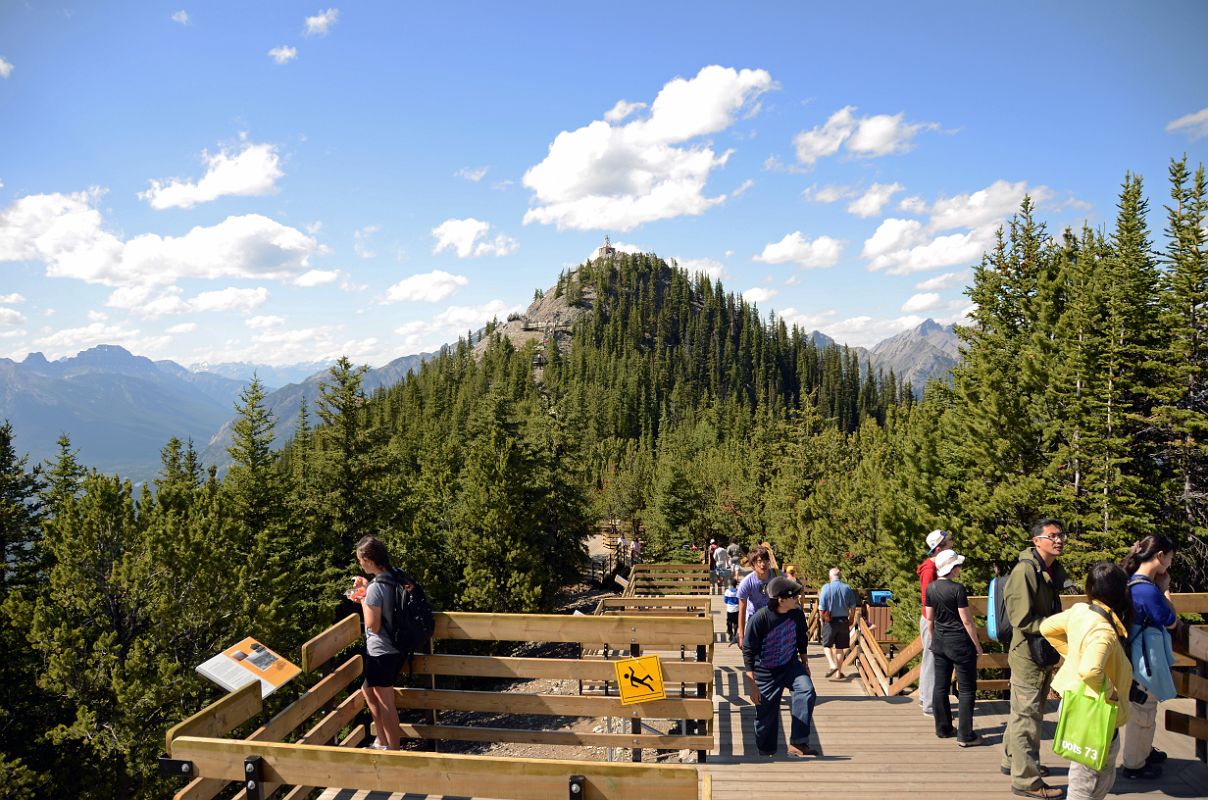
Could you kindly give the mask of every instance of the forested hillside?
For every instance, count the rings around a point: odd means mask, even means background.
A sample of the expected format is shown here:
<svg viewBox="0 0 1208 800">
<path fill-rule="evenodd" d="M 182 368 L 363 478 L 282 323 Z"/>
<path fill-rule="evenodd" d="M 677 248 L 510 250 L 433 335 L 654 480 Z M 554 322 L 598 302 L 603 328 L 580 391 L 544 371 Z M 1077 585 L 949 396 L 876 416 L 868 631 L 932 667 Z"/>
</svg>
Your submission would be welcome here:
<svg viewBox="0 0 1208 800">
<path fill-rule="evenodd" d="M 646 526 L 648 558 L 671 558 L 712 537 L 769 541 L 813 583 L 841 562 L 852 585 L 895 587 L 907 627 L 917 615 L 913 573 L 927 530 L 947 527 L 968 559 L 964 580 L 977 592 L 1026 545 L 1025 526 L 1040 514 L 1064 518 L 1073 537 L 1065 558 L 1077 580 L 1091 560 L 1120 557 L 1134 539 L 1158 529 L 1180 542 L 1173 578 L 1180 589 L 1205 586 L 1208 378 L 1208 193 L 1204 171 L 1173 163 L 1162 235 L 1151 232 L 1140 178 L 1125 176 L 1116 219 L 1104 229 L 1049 232 L 1028 200 L 974 272 L 972 323 L 958 329 L 965 351 L 951 387 L 933 383 L 920 403 L 896 376 L 863 373 L 853 352 L 818 347 L 805 332 L 759 314 L 719 284 L 674 268 L 652 254 L 606 256 L 562 275 L 551 293 L 584 312 L 559 347 L 540 337 L 519 348 L 492 327 L 479 357 L 466 339 L 394 386 L 365 394 L 358 367 L 339 361 L 283 451 L 270 450 L 275 424 L 257 383 L 245 390 L 230 452 L 235 464 L 221 482 L 178 440 L 166 444 L 159 479 L 141 491 L 77 462 L 70 441 L 43 470 L 13 452 L 11 427 L 0 428 L 0 525 L 5 553 L 0 784 L 14 797 L 159 797 L 169 791 L 153 772 L 164 729 L 216 695 L 192 669 L 231 641 L 251 633 L 287 655 L 332 618 L 355 567 L 352 545 L 363 533 L 376 532 L 447 610 L 538 611 L 552 609 L 558 590 L 578 573 L 589 524 L 608 517 Z"/>
</svg>

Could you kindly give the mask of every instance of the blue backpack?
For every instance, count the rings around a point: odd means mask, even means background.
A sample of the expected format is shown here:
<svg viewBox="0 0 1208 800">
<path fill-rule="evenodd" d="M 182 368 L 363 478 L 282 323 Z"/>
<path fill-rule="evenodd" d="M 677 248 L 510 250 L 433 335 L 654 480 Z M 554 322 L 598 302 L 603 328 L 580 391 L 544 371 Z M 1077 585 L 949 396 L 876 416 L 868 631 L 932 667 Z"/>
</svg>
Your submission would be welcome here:
<svg viewBox="0 0 1208 800">
<path fill-rule="evenodd" d="M 1005 596 L 1005 584 L 1011 573 L 994 577 L 990 582 L 987 607 L 987 634 L 993 641 L 1010 643 L 1013 629 L 1007 614 Z"/>
</svg>

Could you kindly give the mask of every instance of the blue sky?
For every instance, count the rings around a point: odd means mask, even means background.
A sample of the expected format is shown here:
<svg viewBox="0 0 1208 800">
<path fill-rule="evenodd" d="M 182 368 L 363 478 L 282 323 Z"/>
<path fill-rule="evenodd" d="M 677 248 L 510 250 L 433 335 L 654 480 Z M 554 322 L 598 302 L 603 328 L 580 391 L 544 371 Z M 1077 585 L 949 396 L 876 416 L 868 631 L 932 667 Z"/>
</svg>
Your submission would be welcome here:
<svg viewBox="0 0 1208 800">
<path fill-rule="evenodd" d="M 967 3 L 502 3 L 29 3 L 0 0 L 0 355 L 20 359 L 33 350 L 58 358 L 104 342 L 185 364 L 239 360 L 281 364 L 347 355 L 371 366 L 439 345 L 490 319 L 524 307 L 563 270 L 586 259 L 604 238 L 708 272 L 767 311 L 852 344 L 868 345 L 928 318 L 955 321 L 968 309 L 963 282 L 997 227 L 1029 192 L 1052 227 L 1111 224 L 1118 187 L 1128 169 L 1145 177 L 1155 232 L 1162 229 L 1168 161 L 1186 152 L 1196 164 L 1208 156 L 1208 3 Z"/>
</svg>

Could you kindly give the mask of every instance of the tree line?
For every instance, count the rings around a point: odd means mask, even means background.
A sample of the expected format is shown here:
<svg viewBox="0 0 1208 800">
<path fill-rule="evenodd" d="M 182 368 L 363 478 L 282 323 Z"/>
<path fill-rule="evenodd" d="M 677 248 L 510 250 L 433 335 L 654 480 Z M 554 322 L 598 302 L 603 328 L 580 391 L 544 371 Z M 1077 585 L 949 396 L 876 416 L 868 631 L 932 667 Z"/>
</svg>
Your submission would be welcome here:
<svg viewBox="0 0 1208 800">
<path fill-rule="evenodd" d="M 169 441 L 157 479 L 142 487 L 86 467 L 64 435 L 55 460 L 34 466 L 16 450 L 12 427 L 0 425 L 0 534 L 3 538 L 0 783 L 6 796 L 161 797 L 172 790 L 153 770 L 165 729 L 216 697 L 193 668 L 235 640 L 251 634 L 287 656 L 334 618 L 354 569 L 353 544 L 363 533 L 377 533 L 445 610 L 550 611 L 582 567 L 588 530 L 597 520 L 621 520 L 645 531 L 645 557 L 681 558 L 687 543 L 768 541 L 815 586 L 839 563 L 852 584 L 895 588 L 907 630 L 918 606 L 912 578 L 927 530 L 946 527 L 969 559 L 965 579 L 977 592 L 1026 545 L 1024 527 L 1040 514 L 1062 517 L 1072 535 L 1065 559 L 1076 576 L 1093 560 L 1120 557 L 1134 539 L 1158 529 L 1180 543 L 1175 582 L 1202 588 L 1208 565 L 1208 455 L 1205 451 L 1208 284 L 1208 194 L 1202 165 L 1192 172 L 1185 158 L 1172 162 L 1161 245 L 1147 226 L 1148 205 L 1139 176 L 1125 175 L 1112 225 L 1050 233 L 1027 199 L 973 272 L 971 320 L 959 329 L 964 358 L 949 383 L 933 382 L 918 402 L 913 386 L 872 370 L 845 347 L 819 347 L 804 330 L 770 318 L 705 276 L 688 274 L 652 254 L 616 254 L 560 275 L 554 293 L 585 312 L 560 345 L 553 338 L 517 347 L 493 325 L 450 346 L 398 384 L 366 394 L 360 368 L 341 358 L 283 450 L 271 450 L 275 424 L 257 379 L 241 394 L 228 473 L 204 466 L 191 442 Z"/>
</svg>

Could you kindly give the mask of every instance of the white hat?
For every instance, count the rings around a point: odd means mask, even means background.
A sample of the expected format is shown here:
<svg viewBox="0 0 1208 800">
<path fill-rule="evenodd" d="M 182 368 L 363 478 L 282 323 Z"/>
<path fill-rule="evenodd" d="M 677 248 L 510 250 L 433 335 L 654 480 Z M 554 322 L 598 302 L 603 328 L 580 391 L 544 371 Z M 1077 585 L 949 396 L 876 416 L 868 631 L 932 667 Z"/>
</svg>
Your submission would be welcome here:
<svg viewBox="0 0 1208 800">
<path fill-rule="evenodd" d="M 946 576 L 954 567 L 962 565 L 965 561 L 965 557 L 957 554 L 951 550 L 946 550 L 938 555 L 935 560 L 938 576 Z"/>
<path fill-rule="evenodd" d="M 928 555 L 933 554 L 937 547 L 946 539 L 951 535 L 946 531 L 938 529 L 929 533 L 926 538 L 926 542 L 928 549 Z"/>
</svg>

